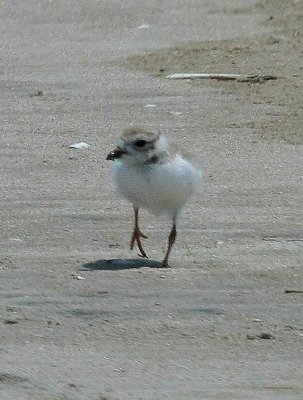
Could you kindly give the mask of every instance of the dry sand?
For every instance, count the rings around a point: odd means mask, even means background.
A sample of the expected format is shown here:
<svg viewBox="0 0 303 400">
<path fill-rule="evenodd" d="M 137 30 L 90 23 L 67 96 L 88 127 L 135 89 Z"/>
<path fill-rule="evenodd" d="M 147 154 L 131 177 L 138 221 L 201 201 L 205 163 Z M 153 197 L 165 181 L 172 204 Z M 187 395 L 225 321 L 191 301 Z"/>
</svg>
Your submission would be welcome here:
<svg viewBox="0 0 303 400">
<path fill-rule="evenodd" d="M 1 287 L 0 398 L 8 400 L 99 400 L 272 399 L 303 399 L 302 212 L 302 114 L 303 1 L 252 0 L 212 1 L 40 1 L 26 1 L 2 1 L 0 14 L 1 74 L 1 202 L 0 263 Z M 135 268 L 122 260 L 137 256 L 128 248 L 132 221 L 131 206 L 115 196 L 106 155 L 124 126 L 132 122 L 143 122 L 161 129 L 178 145 L 186 149 L 206 170 L 206 181 L 203 189 L 185 210 L 179 224 L 179 236 L 171 258 L 171 269 Z M 168 81 L 164 76 L 177 72 L 255 73 L 277 75 L 278 79 L 258 84 L 214 81 Z M 142 229 L 149 237 L 144 247 L 152 259 L 162 259 L 169 229 L 169 220 L 142 213 Z M 86 150 L 69 150 L 68 145 L 82 140 L 92 146 Z M 110 259 L 121 260 L 113 265 L 105 262 Z"/>
</svg>

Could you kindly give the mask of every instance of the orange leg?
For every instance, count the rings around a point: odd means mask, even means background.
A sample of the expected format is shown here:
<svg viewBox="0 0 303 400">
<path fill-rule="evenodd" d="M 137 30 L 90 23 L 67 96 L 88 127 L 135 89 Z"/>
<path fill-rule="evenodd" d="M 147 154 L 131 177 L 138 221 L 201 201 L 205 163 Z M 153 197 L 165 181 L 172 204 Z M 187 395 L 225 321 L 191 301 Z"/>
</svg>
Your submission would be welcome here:
<svg viewBox="0 0 303 400">
<path fill-rule="evenodd" d="M 176 227 L 176 222 L 174 217 L 172 229 L 170 233 L 168 241 L 168 245 L 164 260 L 162 262 L 160 266 L 158 267 L 163 268 L 169 268 L 168 261 L 169 256 L 172 248 L 175 242 L 177 234 Z"/>
<path fill-rule="evenodd" d="M 135 223 L 132 237 L 130 246 L 131 250 L 134 248 L 135 243 L 137 243 L 140 253 L 142 253 L 138 255 L 144 258 L 148 258 L 142 246 L 141 242 L 141 238 L 145 239 L 147 236 L 143 234 L 140 230 L 139 225 L 139 211 L 138 207 L 134 207 L 135 219 Z"/>
</svg>

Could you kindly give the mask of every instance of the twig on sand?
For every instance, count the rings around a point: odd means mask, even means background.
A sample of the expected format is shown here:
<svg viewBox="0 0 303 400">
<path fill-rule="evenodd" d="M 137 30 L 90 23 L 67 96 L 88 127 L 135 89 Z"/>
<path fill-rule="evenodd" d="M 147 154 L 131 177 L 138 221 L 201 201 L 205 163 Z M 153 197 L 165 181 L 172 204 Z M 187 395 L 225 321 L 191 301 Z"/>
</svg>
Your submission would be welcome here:
<svg viewBox="0 0 303 400">
<path fill-rule="evenodd" d="M 291 293 L 303 293 L 303 290 L 295 289 L 285 289 L 285 292 L 286 294 Z"/>
<path fill-rule="evenodd" d="M 287 237 L 269 236 L 264 236 L 263 235 L 262 240 L 267 241 L 273 241 L 280 242 L 284 241 L 289 242 L 299 242 L 303 241 L 303 238 L 301 237 Z"/>
<path fill-rule="evenodd" d="M 259 83 L 270 80 L 276 80 L 278 76 L 272 75 L 258 75 L 232 74 L 224 73 L 220 74 L 206 73 L 174 73 L 176 74 L 167 75 L 166 78 L 169 79 L 210 79 L 226 81 L 248 82 Z"/>
</svg>

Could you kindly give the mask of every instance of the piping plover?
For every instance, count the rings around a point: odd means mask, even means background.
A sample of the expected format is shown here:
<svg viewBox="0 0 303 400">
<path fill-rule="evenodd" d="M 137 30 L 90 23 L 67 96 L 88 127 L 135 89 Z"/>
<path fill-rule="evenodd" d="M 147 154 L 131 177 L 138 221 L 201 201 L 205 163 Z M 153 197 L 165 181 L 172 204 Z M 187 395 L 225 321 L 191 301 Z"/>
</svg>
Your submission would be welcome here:
<svg viewBox="0 0 303 400">
<path fill-rule="evenodd" d="M 169 237 L 165 256 L 159 267 L 167 268 L 169 255 L 176 239 L 176 222 L 181 209 L 190 198 L 199 184 L 203 173 L 178 154 L 170 154 L 166 138 L 161 134 L 151 129 L 136 127 L 131 127 L 123 132 L 115 149 L 107 155 L 107 160 L 113 160 L 113 171 L 114 177 L 119 193 L 133 204 L 135 221 L 131 242 L 131 250 L 137 244 L 141 257 L 147 257 L 141 242 L 141 238 L 148 238 L 141 231 L 139 227 L 139 209 L 144 208 L 156 215 L 166 213 L 172 218 L 172 228 Z"/>
</svg>

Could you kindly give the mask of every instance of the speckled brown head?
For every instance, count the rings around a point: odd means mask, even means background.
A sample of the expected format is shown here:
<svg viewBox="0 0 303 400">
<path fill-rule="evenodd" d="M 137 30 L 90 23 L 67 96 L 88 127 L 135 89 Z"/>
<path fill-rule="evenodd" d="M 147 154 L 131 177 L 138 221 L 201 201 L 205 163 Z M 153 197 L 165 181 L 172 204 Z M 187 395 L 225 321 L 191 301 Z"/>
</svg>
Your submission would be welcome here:
<svg viewBox="0 0 303 400">
<path fill-rule="evenodd" d="M 157 132 L 149 128 L 141 127 L 131 127 L 123 131 L 121 137 L 122 141 L 127 142 L 132 142 L 137 143 L 137 141 L 145 141 L 146 143 L 150 143 L 155 142 L 159 139 L 160 135 L 159 132 Z M 142 147 L 143 142 L 142 142 L 140 147 Z"/>
<path fill-rule="evenodd" d="M 162 153 L 166 143 L 164 138 L 159 133 L 152 129 L 143 127 L 130 127 L 123 132 L 118 143 L 117 147 L 108 154 L 107 160 L 111 160 L 122 159 L 128 162 L 134 163 L 136 162 L 141 163 L 145 163 L 152 159 L 159 150 Z"/>
</svg>

